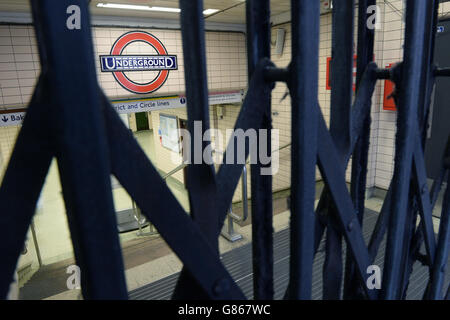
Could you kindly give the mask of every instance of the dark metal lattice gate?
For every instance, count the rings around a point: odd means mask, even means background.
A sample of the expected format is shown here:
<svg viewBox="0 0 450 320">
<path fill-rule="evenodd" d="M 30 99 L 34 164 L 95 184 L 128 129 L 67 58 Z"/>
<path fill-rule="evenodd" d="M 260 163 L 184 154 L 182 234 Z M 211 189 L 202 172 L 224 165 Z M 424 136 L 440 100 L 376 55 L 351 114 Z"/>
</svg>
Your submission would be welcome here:
<svg viewBox="0 0 450 320">
<path fill-rule="evenodd" d="M 376 0 L 360 0 L 358 9 L 357 78 L 357 96 L 352 103 L 353 32 L 354 0 L 333 0 L 333 66 L 330 131 L 326 125 L 318 103 L 319 1 L 292 0 L 292 61 L 287 69 L 276 68 L 270 60 L 270 0 L 248 0 L 246 4 L 249 83 L 248 91 L 234 128 L 271 129 L 271 90 L 276 80 L 288 83 L 292 104 L 290 277 L 285 299 L 311 299 L 312 262 L 322 236 L 326 232 L 326 258 L 324 266 L 323 295 L 325 299 L 338 299 L 343 285 L 343 298 L 404 299 L 413 264 L 417 259 L 429 267 L 429 282 L 424 299 L 449 298 L 448 288 L 442 287 L 450 240 L 450 187 L 446 189 L 437 242 L 433 230 L 432 211 L 449 167 L 450 144 L 442 161 L 441 173 L 429 192 L 427 187 L 423 151 L 430 96 L 436 76 L 449 76 L 449 69 L 437 69 L 432 63 L 439 0 L 407 1 L 404 52 L 404 60 L 391 70 L 379 69 L 373 61 L 374 31 L 366 27 L 368 6 L 376 4 Z M 42 70 L 0 189 L 0 255 L 0 297 L 5 297 L 52 158 L 57 159 L 76 260 L 82 271 L 82 291 L 85 299 L 127 299 L 127 294 L 120 246 L 116 228 L 110 181 L 111 172 L 117 178 L 184 264 L 173 298 L 245 299 L 244 295 L 220 261 L 218 250 L 218 238 L 244 164 L 223 164 L 217 172 L 207 163 L 189 165 L 187 181 L 192 218 L 186 214 L 113 109 L 97 84 L 87 0 L 32 0 L 32 6 Z M 370 128 L 371 97 L 378 79 L 390 79 L 395 82 L 398 111 L 394 175 L 369 245 L 365 244 L 361 230 L 363 216 Z M 192 133 L 194 121 L 201 121 L 206 132 L 209 120 L 203 8 L 201 0 L 180 0 L 180 6 L 188 109 L 188 127 Z M 273 299 L 272 176 L 258 174 L 266 166 L 259 162 L 251 165 L 253 275 L 255 299 Z M 381 290 L 370 290 L 366 284 L 368 267 L 372 264 L 386 232 L 387 241 Z M 74 3 L 81 8 L 81 30 L 66 29 L 66 8 Z M 314 208 L 316 164 L 326 184 L 315 213 Z M 351 156 L 352 160 L 351 191 L 347 191 L 344 171 Z M 342 262 L 342 236 L 347 244 L 347 261 Z M 424 242 L 427 253 L 421 254 L 419 250 Z M 248 142 L 244 151 L 249 155 Z"/>
</svg>

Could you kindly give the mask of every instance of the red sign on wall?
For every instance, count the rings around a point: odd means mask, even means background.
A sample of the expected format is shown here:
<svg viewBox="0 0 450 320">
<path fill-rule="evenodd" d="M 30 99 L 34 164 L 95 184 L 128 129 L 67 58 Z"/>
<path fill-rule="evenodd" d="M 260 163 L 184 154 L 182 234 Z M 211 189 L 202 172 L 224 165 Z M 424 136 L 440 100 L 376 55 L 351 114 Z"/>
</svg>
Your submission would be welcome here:
<svg viewBox="0 0 450 320">
<path fill-rule="evenodd" d="M 395 85 L 392 81 L 388 80 L 385 80 L 384 91 L 383 106 L 383 110 L 397 111 L 396 110 L 396 105 L 394 100 L 392 96 L 391 95 L 395 89 Z M 393 64 L 389 64 L 385 67 L 390 68 L 391 68 Z"/>
</svg>

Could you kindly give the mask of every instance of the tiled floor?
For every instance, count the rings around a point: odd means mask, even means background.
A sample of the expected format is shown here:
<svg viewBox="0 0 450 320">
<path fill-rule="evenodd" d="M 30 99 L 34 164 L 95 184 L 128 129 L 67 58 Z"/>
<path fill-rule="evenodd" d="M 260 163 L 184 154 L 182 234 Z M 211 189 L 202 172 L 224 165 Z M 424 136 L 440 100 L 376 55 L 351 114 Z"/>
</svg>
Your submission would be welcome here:
<svg viewBox="0 0 450 320">
<path fill-rule="evenodd" d="M 57 166 L 54 162 L 46 181 L 40 206 L 34 220 L 38 243 L 44 266 L 39 272 L 51 270 L 50 274 L 55 275 L 54 270 L 58 270 L 56 277 L 66 277 L 65 268 L 69 265 L 74 264 L 72 245 L 66 220 L 64 204 L 62 199 Z M 127 259 L 123 259 L 127 268 L 131 268 L 148 261 L 166 255 L 171 252 L 163 240 L 158 237 L 141 237 L 135 232 L 127 232 L 119 235 L 122 246 L 127 252 Z M 154 154 L 153 131 L 140 131 L 133 134 L 151 162 L 155 163 Z M 166 180 L 169 187 L 177 199 L 185 209 L 189 209 L 188 197 L 184 188 L 174 179 L 170 178 Z M 129 209 L 132 205 L 131 199 L 124 189 L 120 187 L 113 190 L 115 210 Z M 34 270 L 38 269 L 36 250 L 30 234 L 27 245 L 29 250 L 28 255 L 32 256 Z M 140 255 L 140 250 L 149 246 L 151 241 L 151 254 Z M 49 292 L 60 291 L 60 287 L 65 285 L 65 282 L 61 282 L 55 287 L 49 288 Z M 31 283 L 38 278 L 41 288 L 45 281 L 38 274 L 33 276 Z M 34 295 L 27 293 L 25 297 L 29 298 Z M 39 293 L 37 297 L 42 298 L 44 293 Z M 21 291 L 27 291 L 26 287 Z"/>
<path fill-rule="evenodd" d="M 132 290 L 182 270 L 182 264 L 160 236 L 139 237 L 136 232 L 129 232 L 119 235 L 123 250 L 126 277 L 128 290 Z M 80 290 L 66 290 L 66 280 L 68 276 L 66 272 L 66 267 L 74 263 L 70 241 L 65 258 L 60 256 L 58 261 L 42 268 L 21 290 L 21 297 L 25 299 L 80 299 Z M 242 235 L 242 239 L 233 243 L 223 237 L 219 238 L 220 253 L 224 253 L 251 242 L 251 225 L 250 220 L 246 223 L 234 224 L 235 231 Z M 276 209 L 273 220 L 275 233 L 289 226 L 289 212 L 283 207 L 286 198 L 274 200 L 274 209 Z M 167 184 L 185 210 L 189 211 L 189 203 L 187 193 L 183 186 L 178 182 L 169 178 Z M 149 131 L 135 133 L 137 140 L 151 160 L 153 160 L 153 133 Z M 51 223 L 45 224 L 46 219 L 41 219 L 37 225 L 40 236 L 45 235 L 45 239 L 50 243 L 58 242 L 58 234 L 51 231 L 56 226 Z M 131 200 L 124 190 L 114 190 L 114 196 L 115 206 L 118 210 L 131 207 Z M 380 211 L 384 200 L 376 197 L 366 200 L 366 207 L 376 212 Z M 434 219 L 435 232 L 438 232 L 438 219 Z M 56 188 L 59 184 L 50 182 L 49 188 Z"/>
<path fill-rule="evenodd" d="M 40 251 L 41 258 L 44 265 L 52 264 L 67 259 L 73 258 L 73 252 L 69 229 L 68 227 L 64 202 L 62 195 L 62 191 L 57 164 L 53 161 L 44 185 L 38 205 L 37 211 L 33 219 L 36 232 L 37 241 Z M 150 160 L 154 161 L 154 153 L 153 131 L 141 131 L 134 133 L 136 139 Z M 132 204 L 131 199 L 122 187 L 113 189 L 114 206 L 117 211 L 131 208 Z M 31 234 L 29 234 L 27 244 L 30 250 L 28 258 L 32 258 L 33 262 L 33 267 L 37 268 L 37 262 L 35 245 Z M 136 238 L 135 233 L 128 233 L 120 236 L 122 243 Z M 185 204 L 188 200 L 183 198 L 183 194 L 174 189 L 174 193 L 181 202 Z"/>
<path fill-rule="evenodd" d="M 126 268 L 125 272 L 128 290 L 130 291 L 180 271 L 182 267 L 182 263 L 160 237 L 155 236 L 144 238 L 137 238 L 131 241 L 124 242 L 124 257 Z M 219 247 L 222 254 L 238 247 L 245 245 L 251 241 L 251 224 L 240 226 L 235 223 L 235 231 L 243 236 L 242 239 L 233 243 L 228 241 L 223 237 L 219 237 Z M 289 211 L 285 211 L 273 216 L 274 233 L 287 228 L 289 224 Z M 44 298 L 49 299 L 80 299 L 81 295 L 79 290 L 66 290 Z M 380 212 L 383 200 L 378 198 L 371 198 L 366 201 L 366 207 L 374 211 Z M 68 276 L 63 275 L 62 281 Z M 139 258 L 142 259 L 139 263 Z"/>
<path fill-rule="evenodd" d="M 167 249 L 167 253 L 164 255 L 135 266 L 127 268 L 125 272 L 126 276 L 128 291 L 132 290 L 165 277 L 172 274 L 180 271 L 182 267 L 182 263 L 170 249 Z M 235 231 L 243 236 L 242 239 L 233 243 L 228 241 L 223 237 L 219 237 L 219 247 L 222 254 L 238 247 L 245 245 L 251 241 L 251 224 L 241 227 L 235 223 Z M 275 215 L 273 220 L 274 224 L 274 232 L 287 228 L 289 224 L 289 211 L 285 211 Z M 79 298 L 79 290 L 69 290 L 47 298 L 49 299 L 75 299 Z M 382 200 L 375 198 L 367 200 L 367 208 L 377 211 L 381 208 Z M 156 245 L 149 240 L 146 247 L 148 252 L 152 251 Z"/>
</svg>

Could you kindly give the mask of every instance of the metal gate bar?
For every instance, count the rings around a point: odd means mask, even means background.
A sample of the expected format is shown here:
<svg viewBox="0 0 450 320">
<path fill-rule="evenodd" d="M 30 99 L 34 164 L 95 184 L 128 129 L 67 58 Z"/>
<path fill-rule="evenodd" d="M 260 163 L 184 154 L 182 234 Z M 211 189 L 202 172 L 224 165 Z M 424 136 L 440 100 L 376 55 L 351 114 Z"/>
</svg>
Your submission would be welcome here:
<svg viewBox="0 0 450 320">
<path fill-rule="evenodd" d="M 160 175 L 150 162 L 128 129 L 122 124 L 118 115 L 109 103 L 107 98 L 103 96 L 105 119 L 107 124 L 109 148 L 112 159 L 112 172 L 141 209 L 146 218 L 152 223 L 171 248 L 178 256 L 190 273 L 194 275 L 198 283 L 210 298 L 220 299 L 229 299 L 233 297 L 244 297 L 222 265 L 216 252 L 208 242 L 200 228 L 186 213 L 169 189 Z M 213 290 L 223 279 L 228 280 L 230 286 L 228 291 Z M 133 161 L 133 166 L 129 166 L 130 161 Z"/>
<path fill-rule="evenodd" d="M 351 112 L 353 77 L 353 42 L 354 34 L 353 30 L 354 24 L 354 0 L 339 0 L 333 2 L 332 37 L 332 64 L 330 108 L 330 131 L 333 141 L 337 148 L 339 158 L 343 158 L 345 151 L 349 148 L 351 137 Z M 334 210 L 333 204 L 329 201 L 328 208 L 326 239 L 326 253 L 325 264 L 323 270 L 323 299 L 339 299 L 343 272 L 342 265 L 342 236 L 338 229 L 338 223 L 335 219 L 336 214 Z M 346 20 L 346 24 L 341 22 Z"/>
<path fill-rule="evenodd" d="M 351 179 L 351 195 L 358 218 L 358 222 L 362 227 L 365 208 L 366 184 L 370 139 L 371 117 L 367 114 L 364 121 L 362 134 L 357 142 L 352 156 Z M 360 86 L 364 72 L 374 56 L 374 40 L 375 34 L 374 29 L 367 28 L 367 22 L 369 18 L 369 7 L 376 5 L 376 0 L 362 0 L 358 2 L 358 16 L 357 55 L 356 92 L 360 91 Z M 361 295 L 354 272 L 354 265 L 352 261 L 350 252 L 347 249 L 347 257 L 345 267 L 345 273 L 343 299 L 348 299 L 357 298 Z"/>
<path fill-rule="evenodd" d="M 203 136 L 209 128 L 209 110 L 207 80 L 205 39 L 203 13 L 203 1 L 197 0 L 190 1 L 180 1 L 183 48 L 185 71 L 186 95 L 189 106 L 187 110 L 188 116 L 188 129 L 194 140 L 190 147 L 191 162 L 187 170 L 187 184 L 191 215 L 203 232 L 218 256 L 217 215 L 214 206 L 214 198 L 216 194 L 216 183 L 215 170 L 212 164 L 212 151 L 206 156 L 210 157 L 208 164 L 202 159 L 197 158 L 205 156 L 203 151 L 210 144 L 202 140 L 202 146 L 195 138 L 199 135 Z M 183 270 L 181 274 L 174 293 L 174 299 L 186 299 L 193 295 L 199 297 L 206 297 L 198 287 L 195 280 L 190 274 Z"/>
<path fill-rule="evenodd" d="M 413 149 L 414 140 L 410 139 L 418 128 L 416 118 L 419 109 L 420 81 L 424 74 L 422 65 L 428 61 L 428 57 L 424 56 L 426 43 L 424 37 L 419 36 L 419 30 L 428 30 L 425 34 L 433 32 L 431 23 L 426 24 L 426 17 L 432 14 L 433 1 L 416 2 L 418 1 L 407 1 L 406 14 L 405 43 L 402 76 L 405 81 L 402 85 L 402 89 L 399 93 L 399 109 L 397 121 L 397 132 L 394 173 L 392 190 L 393 194 L 391 209 L 390 227 L 388 231 L 385 266 L 383 274 L 382 298 L 389 299 L 401 298 L 400 291 L 401 267 L 404 263 L 404 252 L 403 247 L 406 240 L 404 236 L 408 208 L 409 190 L 411 174 Z"/>
<path fill-rule="evenodd" d="M 251 187 L 252 236 L 254 287 L 254 295 L 255 299 L 262 299 L 266 300 L 273 299 L 273 250 L 272 203 L 272 175 L 263 175 L 262 170 L 268 168 L 267 164 L 262 164 L 258 156 L 257 162 L 251 164 Z M 255 69 L 258 63 L 264 58 L 270 58 L 270 38 L 271 34 L 270 17 L 270 0 L 248 0 L 246 4 L 247 38 L 248 76 L 250 80 L 256 76 Z M 256 132 L 258 148 L 261 148 L 261 140 L 265 138 L 269 157 L 271 150 L 271 98 L 270 91 L 268 91 L 254 103 L 259 103 L 263 114 L 262 121 L 256 129 L 261 129 L 266 130 L 266 136 L 262 138 L 260 130 Z"/>
<path fill-rule="evenodd" d="M 318 46 L 320 13 L 318 1 L 292 0 L 292 60 L 288 68 L 277 68 L 270 60 L 270 1 L 248 0 L 246 8 L 249 87 L 234 129 L 255 129 L 258 133 L 258 143 L 267 138 L 269 153 L 271 136 L 271 91 L 276 81 L 287 82 L 292 100 L 292 120 L 291 181 L 292 185 L 289 284 L 284 297 L 288 299 L 311 299 L 312 264 L 325 230 L 327 234 L 323 289 L 325 299 L 340 299 L 343 278 L 344 298 L 405 299 L 414 263 L 418 260 L 429 268 L 429 283 L 423 298 L 431 299 L 449 298 L 449 289 L 443 288 L 443 277 L 449 252 L 450 224 L 450 180 L 445 193 L 437 245 L 433 230 L 432 211 L 450 165 L 450 138 L 442 164 L 441 174 L 429 193 L 423 155 L 426 120 L 435 76 L 449 76 L 448 68 L 438 69 L 432 64 L 438 1 L 407 1 L 404 60 L 390 70 L 378 69 L 373 60 L 374 32 L 366 27 L 367 10 L 376 0 L 359 0 L 357 82 L 357 92 L 352 106 L 353 25 L 354 1 L 335 0 L 333 17 L 333 68 L 330 130 L 328 130 L 317 100 L 318 82 Z M 245 299 L 244 295 L 220 260 L 218 253 L 218 238 L 245 162 L 238 163 L 236 136 L 232 137 L 223 156 L 232 155 L 234 163 L 223 162 L 217 173 L 209 162 L 194 157 L 208 149 L 209 143 L 191 146 L 192 163 L 188 167 L 188 189 L 192 218 L 188 216 L 118 116 L 97 84 L 87 2 L 83 0 L 33 0 L 32 5 L 42 70 L 1 186 L 0 241 L 0 297 L 6 296 L 34 209 L 52 158 L 57 157 L 76 260 L 81 269 L 82 291 L 85 299 L 127 299 L 123 265 L 115 222 L 109 174 L 113 173 L 184 264 L 173 299 Z M 370 126 L 371 99 L 378 79 L 390 79 L 396 83 L 395 97 L 398 107 L 395 165 L 394 175 L 369 244 L 366 246 L 362 231 Z M 189 132 L 203 134 L 209 127 L 203 9 L 202 0 L 180 0 L 181 14 Z M 251 166 L 252 202 L 253 295 L 255 299 L 274 299 L 274 280 L 272 210 L 272 176 L 260 174 L 272 166 L 258 158 Z M 386 257 L 381 291 L 368 288 L 368 268 L 375 260 L 387 231 Z M 76 4 L 81 10 L 81 30 L 69 30 L 65 23 L 67 7 Z M 314 214 L 315 170 L 316 162 L 326 185 Z M 347 191 L 345 170 L 352 156 L 351 191 Z M 347 256 L 344 270 L 342 265 L 342 238 L 346 240 Z M 245 142 L 245 160 L 249 156 L 251 144 Z M 67 56 L 76 63 L 66 64 Z M 201 121 L 202 128 L 196 128 L 196 121 Z M 266 137 L 259 129 L 269 130 Z M 88 112 L 79 106 L 89 106 Z M 420 252 L 423 243 L 426 253 Z"/>
<path fill-rule="evenodd" d="M 249 300 L 253 298 L 251 244 L 247 244 L 222 254 L 222 261 Z M 275 289 L 274 299 L 279 300 L 283 298 L 289 279 L 290 232 L 288 228 L 274 233 L 274 273 Z M 178 274 L 174 274 L 131 291 L 129 294 L 131 300 L 145 300 L 155 299 L 169 300 L 178 276 Z M 411 284 L 408 289 L 407 300 L 416 300 L 421 299 L 427 283 L 428 273 L 427 268 L 416 261 L 411 279 Z M 313 266 L 313 271 L 312 294 L 311 299 L 315 300 L 322 299 L 322 268 L 324 261 L 325 252 L 322 250 L 315 255 Z M 365 240 L 368 240 L 377 220 L 378 213 L 370 210 L 365 210 L 363 231 Z M 381 250 L 374 263 L 382 266 L 384 254 Z M 450 272 L 447 271 L 445 275 L 445 284 L 450 283 Z"/>
<path fill-rule="evenodd" d="M 14 271 L 25 241 L 27 230 L 31 222 L 39 196 L 53 156 L 53 148 L 51 138 L 49 110 L 50 105 L 45 100 L 42 94 L 45 88 L 41 76 L 37 84 L 21 129 L 18 135 L 16 143 L 3 179 L 0 191 L 0 200 L 3 205 L 0 216 L 0 225 L 4 228 L 0 236 L 0 251 L 2 255 L 0 266 L 0 298 L 6 297 L 13 278 Z"/>
<path fill-rule="evenodd" d="M 90 32 L 67 32 L 61 39 L 60 28 L 66 26 L 66 15 L 60 14 L 61 10 L 67 11 L 67 7 L 62 4 L 55 5 L 54 1 L 33 1 L 33 11 L 38 40 L 45 53 L 41 54 L 42 67 L 46 72 L 46 78 L 49 88 L 50 102 L 58 112 L 53 129 L 55 148 L 55 156 L 57 160 L 70 230 L 76 259 L 84 274 L 81 281 L 86 299 L 99 297 L 110 298 L 127 298 L 127 294 L 120 245 L 118 236 L 110 182 L 110 167 L 104 125 L 101 113 L 101 100 L 98 94 L 95 63 L 93 57 L 94 51 Z M 87 6 L 81 9 L 81 25 L 90 25 Z M 104 255 L 107 251 L 115 254 Z M 77 63 L 69 63 L 65 61 L 77 61 Z M 80 106 L 88 107 L 88 112 Z M 70 121 L 76 117 L 77 121 Z"/>
<path fill-rule="evenodd" d="M 314 256 L 314 229 L 310 227 L 314 225 L 315 174 L 317 147 L 317 111 L 315 105 L 317 100 L 318 84 L 319 26 L 318 14 L 320 10 L 318 1 L 313 1 L 308 4 L 304 1 L 291 1 L 292 22 L 292 61 L 289 67 L 290 76 L 289 87 L 291 96 L 292 116 L 291 132 L 292 136 L 291 163 L 292 168 L 291 183 L 291 227 L 290 239 L 292 244 L 296 242 L 297 246 L 290 246 L 290 272 L 289 285 L 285 296 L 291 299 L 311 299 L 312 279 L 312 267 Z"/>
</svg>

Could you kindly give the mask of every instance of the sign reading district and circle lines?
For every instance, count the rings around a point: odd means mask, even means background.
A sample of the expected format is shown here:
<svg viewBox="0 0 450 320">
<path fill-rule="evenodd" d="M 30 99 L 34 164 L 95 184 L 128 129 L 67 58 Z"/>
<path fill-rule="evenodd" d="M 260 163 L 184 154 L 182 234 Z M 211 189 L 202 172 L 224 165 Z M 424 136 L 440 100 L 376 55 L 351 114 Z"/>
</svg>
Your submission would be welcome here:
<svg viewBox="0 0 450 320">
<path fill-rule="evenodd" d="M 177 59 L 176 55 L 169 55 L 166 49 L 160 40 L 150 33 L 142 31 L 131 31 L 124 34 L 117 39 L 113 45 L 109 55 L 100 55 L 101 72 L 112 72 L 117 82 L 125 89 L 131 92 L 141 94 L 147 94 L 158 90 L 166 81 L 169 74 L 169 70 L 177 70 Z M 122 55 L 125 48 L 132 43 L 141 41 L 153 47 L 156 51 L 158 55 Z M 157 75 L 152 81 L 145 83 L 137 83 L 126 76 L 125 73 L 131 71 L 158 71 Z"/>
</svg>

